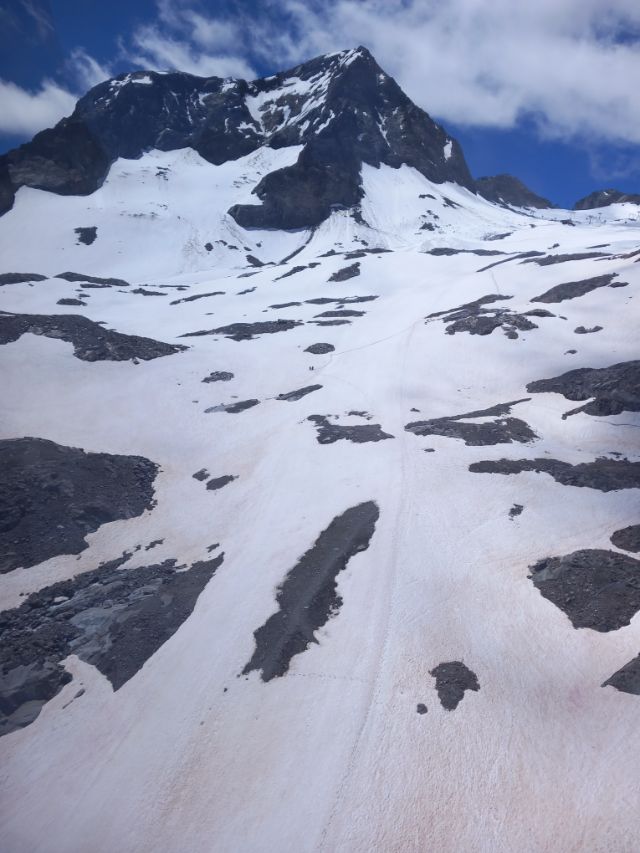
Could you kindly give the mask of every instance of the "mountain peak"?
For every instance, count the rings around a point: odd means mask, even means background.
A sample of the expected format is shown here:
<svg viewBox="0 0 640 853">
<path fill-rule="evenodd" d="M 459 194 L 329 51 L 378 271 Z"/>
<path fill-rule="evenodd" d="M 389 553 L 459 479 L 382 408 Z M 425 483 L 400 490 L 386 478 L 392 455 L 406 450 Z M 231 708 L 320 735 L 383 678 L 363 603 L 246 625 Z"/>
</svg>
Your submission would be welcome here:
<svg viewBox="0 0 640 853">
<path fill-rule="evenodd" d="M 585 210 L 604 207 L 619 203 L 629 203 L 640 204 L 640 194 L 632 194 L 611 188 L 595 191 L 576 202 L 574 206 L 574 210 Z"/>
<path fill-rule="evenodd" d="M 151 149 L 167 151 L 190 146 L 208 161 L 217 165 L 246 155 L 265 145 L 275 149 L 302 145 L 297 163 L 266 176 L 254 190 L 258 203 L 233 207 L 229 212 L 242 227 L 308 228 L 324 220 L 335 207 L 356 207 L 362 196 L 360 171 L 362 164 L 412 167 L 434 182 L 452 181 L 472 189 L 474 185 L 459 145 L 403 92 L 396 82 L 381 69 L 367 47 L 360 47 L 320 56 L 285 71 L 252 81 L 214 77 L 205 78 L 179 72 L 134 71 L 101 83 L 79 100 L 72 115 L 0 160 L 0 213 L 11 206 L 16 189 L 25 185 L 65 194 L 88 194 L 100 186 L 114 161 L 121 157 L 132 159 Z"/>
</svg>

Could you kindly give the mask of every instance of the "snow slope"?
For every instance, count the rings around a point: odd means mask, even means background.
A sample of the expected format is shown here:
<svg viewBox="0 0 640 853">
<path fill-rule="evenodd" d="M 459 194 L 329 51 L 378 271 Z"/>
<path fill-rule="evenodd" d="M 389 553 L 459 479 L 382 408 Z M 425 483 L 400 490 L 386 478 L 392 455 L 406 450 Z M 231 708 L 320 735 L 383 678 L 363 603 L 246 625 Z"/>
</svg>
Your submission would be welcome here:
<svg viewBox="0 0 640 853">
<path fill-rule="evenodd" d="M 23 187 L 12 210 L 0 220 L 1 271 L 43 273 L 48 279 L 0 286 L 0 311 L 44 315 L 82 315 L 120 332 L 188 346 L 186 351 L 149 361 L 81 361 L 67 342 L 31 332 L 1 347 L 3 408 L 0 439 L 33 436 L 94 452 L 141 455 L 159 464 L 154 508 L 134 518 L 106 523 L 87 536 L 88 549 L 0 575 L 1 605 L 6 611 L 48 584 L 71 578 L 127 551 L 126 571 L 174 557 L 184 566 L 206 559 L 214 542 L 226 556 L 188 618 L 128 682 L 115 692 L 100 670 L 71 654 L 64 664 L 73 677 L 30 724 L 0 738 L 0 832 L 6 853 L 278 851 L 480 851 L 635 850 L 640 827 L 638 697 L 601 684 L 640 651 L 640 617 L 609 633 L 574 628 L 566 614 L 539 593 L 527 575 L 537 560 L 586 548 L 611 549 L 611 532 L 638 522 L 638 489 L 601 490 L 562 484 L 546 473 L 479 474 L 468 467 L 483 460 L 549 458 L 576 465 L 614 454 L 638 461 L 639 413 L 561 416 L 578 405 L 558 394 L 526 392 L 527 383 L 580 367 L 601 367 L 638 358 L 639 257 L 619 257 L 639 248 L 636 208 L 626 204 L 588 213 L 504 210 L 452 184 L 432 184 L 410 167 L 364 167 L 361 218 L 340 210 L 312 232 L 243 231 L 225 212 L 232 203 L 247 203 L 261 174 L 295 161 L 296 149 L 263 150 L 215 168 L 188 149 L 117 162 L 103 187 L 88 197 L 60 197 Z M 334 517 L 366 501 L 376 501 L 380 514 L 367 549 L 353 555 L 336 579 L 341 604 L 282 676 L 264 682 L 257 671 L 242 674 L 255 649 L 254 633 L 277 609 L 277 588 Z M 511 411 L 537 434 L 534 442 L 475 446 L 446 435 L 419 436 L 404 428 L 408 423 L 472 413 L 467 422 L 485 425 L 493 416 L 473 413 L 523 398 Z M 553 313 L 513 339 L 498 327 L 490 335 L 447 334 L 448 319 L 433 316 L 490 294 L 518 316 L 539 307 Z M 479 680 L 452 712 L 441 705 L 430 671 L 447 660 L 464 662 Z M 319 444 L 313 414 L 345 427 L 378 424 L 392 439 Z M 556 305 L 530 301 L 559 284 L 615 273 L 624 288 L 604 286 Z M 287 330 L 235 341 L 221 333 L 184 338 L 187 333 L 281 318 L 300 322 Z M 130 285 L 90 289 L 53 276 L 66 271 L 125 279 Z M 554 254 L 606 254 L 542 266 L 514 256 L 531 251 Z M 192 475 L 200 470 L 238 478 L 214 491 Z M 323 386 L 293 402 L 277 396 L 313 384 Z M 95 243 L 78 243 L 74 228 L 95 226 Z M 215 408 L 248 399 L 260 402 L 236 414 Z M 202 383 L 213 370 L 231 372 L 232 380 Z M 362 311 L 362 316 L 318 317 L 331 310 Z M 325 355 L 305 351 L 317 341 L 333 344 Z M 356 264 L 357 275 L 332 282 L 330 277 Z M 83 306 L 58 305 L 80 293 Z M 150 554 L 135 548 L 162 539 Z M 599 324 L 598 333 L 574 333 Z"/>
</svg>

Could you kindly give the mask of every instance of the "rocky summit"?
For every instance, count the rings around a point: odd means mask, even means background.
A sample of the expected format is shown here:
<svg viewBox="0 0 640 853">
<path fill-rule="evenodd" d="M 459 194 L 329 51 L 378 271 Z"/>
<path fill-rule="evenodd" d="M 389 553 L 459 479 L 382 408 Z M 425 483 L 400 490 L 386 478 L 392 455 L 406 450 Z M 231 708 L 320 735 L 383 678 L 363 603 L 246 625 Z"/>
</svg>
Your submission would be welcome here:
<svg viewBox="0 0 640 853">
<path fill-rule="evenodd" d="M 508 175 L 473 180 L 457 142 L 408 98 L 363 47 L 323 56 L 256 82 L 136 71 L 100 84 L 80 99 L 72 115 L 0 160 L 0 241 L 0 836 L 3 853 L 159 853 L 427 851 L 633 851 L 639 838 L 640 553 L 640 208 L 631 197 L 609 196 L 606 206 L 559 210 Z"/>
</svg>

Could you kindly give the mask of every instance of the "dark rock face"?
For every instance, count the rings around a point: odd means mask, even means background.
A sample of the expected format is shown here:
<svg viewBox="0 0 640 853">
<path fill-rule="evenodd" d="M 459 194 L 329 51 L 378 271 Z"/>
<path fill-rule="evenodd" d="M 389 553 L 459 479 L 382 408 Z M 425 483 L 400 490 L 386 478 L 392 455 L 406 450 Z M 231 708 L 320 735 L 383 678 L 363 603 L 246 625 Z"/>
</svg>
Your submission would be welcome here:
<svg viewBox="0 0 640 853">
<path fill-rule="evenodd" d="M 289 572 L 278 589 L 276 599 L 278 609 L 254 634 L 256 647 L 253 655 L 243 670 L 243 674 L 260 670 L 262 680 L 266 682 L 287 672 L 293 657 L 304 652 L 311 643 L 317 643 L 316 632 L 338 613 L 343 602 L 337 591 L 337 577 L 354 555 L 367 549 L 372 538 L 379 515 L 378 507 L 372 500 L 350 508 L 335 518 Z"/>
<path fill-rule="evenodd" d="M 317 343 L 311 345 L 305 349 L 305 352 L 308 352 L 312 354 L 326 354 L 335 350 L 334 346 L 328 343 Z"/>
<path fill-rule="evenodd" d="M 287 331 L 297 326 L 302 325 L 302 321 L 280 319 L 272 321 L 261 321 L 250 323 L 238 322 L 214 329 L 188 333 L 180 337 L 191 337 L 220 334 L 237 341 L 252 340 L 256 335 L 269 334 Z"/>
<path fill-rule="evenodd" d="M 557 285 L 553 287 L 538 297 L 531 298 L 531 302 L 553 303 L 558 303 L 579 297 L 599 288 L 609 286 L 617 274 L 612 273 L 574 282 L 569 282 Z"/>
<path fill-rule="evenodd" d="M 87 547 L 85 536 L 108 522 L 135 517 L 153 506 L 153 483 L 159 467 L 144 457 L 91 453 L 36 437 L 0 440 L 0 572 L 6 573 L 20 567 L 30 567 L 61 554 L 78 554 Z"/>
<path fill-rule="evenodd" d="M 12 207 L 16 191 L 23 186 L 46 190 L 63 195 L 88 195 L 101 186 L 108 173 L 112 161 L 101 142 L 79 115 L 77 106 L 73 117 L 63 119 L 55 128 L 42 131 L 29 142 L 0 157 L 0 215 Z"/>
<path fill-rule="evenodd" d="M 340 440 L 348 440 L 355 443 L 377 442 L 381 440 L 394 438 L 395 437 L 382 431 L 380 424 L 373 424 L 343 425 L 331 423 L 326 416 L 316 415 L 311 415 L 307 419 L 316 425 L 318 444 L 330 444 Z"/>
<path fill-rule="evenodd" d="M 28 185 L 64 194 L 88 194 L 99 188 L 117 157 L 136 158 L 148 149 L 172 150 L 189 146 L 215 165 L 236 159 L 266 145 L 276 148 L 303 144 L 297 163 L 266 175 L 254 190 L 259 204 L 233 206 L 229 212 L 242 227 L 301 228 L 320 224 L 334 209 L 357 206 L 362 196 L 360 169 L 363 162 L 376 166 L 383 163 L 396 168 L 405 162 L 435 182 L 453 181 L 473 189 L 474 184 L 458 143 L 407 98 L 393 79 L 384 74 L 365 47 L 317 58 L 275 76 L 250 82 L 198 77 L 182 73 L 135 72 L 101 83 L 79 100 L 72 115 L 0 159 L 0 213 L 10 209 L 17 188 Z M 286 85 L 299 79 L 310 88 L 308 94 L 296 94 Z M 254 118 L 255 102 L 256 95 L 262 100 L 258 118 Z M 305 110 L 305 121 L 295 121 Z"/>
<path fill-rule="evenodd" d="M 276 399 L 283 401 L 296 401 L 317 390 L 320 390 L 323 386 L 319 384 L 313 384 L 315 385 L 306 386 L 302 388 L 289 392 L 279 394 Z"/>
<path fill-rule="evenodd" d="M 91 362 L 104 360 L 119 361 L 136 359 L 149 360 L 183 351 L 186 347 L 178 345 L 173 345 L 138 336 L 124 334 L 105 329 L 99 324 L 79 315 L 33 315 L 0 313 L 0 345 L 16 341 L 24 334 L 29 333 L 63 340 L 73 344 L 75 357 L 81 360 Z"/>
<path fill-rule="evenodd" d="M 605 207 L 615 203 L 621 203 L 628 202 L 636 204 L 640 204 L 640 195 L 636 194 L 628 194 L 615 189 L 608 189 L 596 191 L 577 201 L 574 205 L 574 210 L 584 210 Z"/>
<path fill-rule="evenodd" d="M 453 661 L 440 664 L 429 672 L 436 680 L 436 688 L 442 706 L 449 711 L 455 710 L 464 697 L 464 693 L 469 690 L 478 692 L 480 688 L 477 677 L 465 664 L 459 661 Z"/>
<path fill-rule="evenodd" d="M 636 553 L 640 551 L 640 523 L 614 532 L 610 538 L 613 545 L 623 550 Z"/>
<path fill-rule="evenodd" d="M 517 504 L 513 504 L 509 511 L 509 519 L 513 519 L 522 514 L 523 510 L 524 510 L 524 506 L 516 503 Z"/>
<path fill-rule="evenodd" d="M 534 440 L 538 437 L 525 422 L 517 418 L 504 416 L 510 414 L 512 407 L 522 402 L 527 402 L 530 398 L 497 405 L 484 410 L 475 411 L 459 415 L 409 423 L 405 426 L 405 430 L 421 436 L 439 435 L 463 440 L 467 446 L 481 446 L 515 442 L 526 443 Z M 495 416 L 495 421 L 480 423 L 466 423 L 467 420 Z"/>
<path fill-rule="evenodd" d="M 90 245 L 97 239 L 97 226 L 92 226 L 90 227 L 78 227 L 74 229 L 74 232 L 77 236 L 79 244 Z"/>
<path fill-rule="evenodd" d="M 612 551 L 594 549 L 578 551 L 568 555 L 543 559 L 532 566 L 530 578 L 543 597 L 549 600 L 568 616 L 574 628 L 588 628 L 601 632 L 613 631 L 629 624 L 634 615 L 640 608 L 640 560 Z"/>
<path fill-rule="evenodd" d="M 619 691 L 634 695 L 640 695 L 640 655 L 639 655 L 624 666 L 603 683 L 602 687 L 611 686 Z"/>
<path fill-rule="evenodd" d="M 501 174 L 496 176 L 482 177 L 476 180 L 476 192 L 488 200 L 505 206 L 528 207 L 540 209 L 546 209 L 555 207 L 550 201 L 534 193 L 516 177 L 506 174 Z"/>
<path fill-rule="evenodd" d="M 479 473 L 516 474 L 527 471 L 550 474 L 559 484 L 568 486 L 593 488 L 604 492 L 635 488 L 640 488 L 640 462 L 632 462 L 626 459 L 611 459 L 603 457 L 591 462 L 572 465 L 566 462 L 547 458 L 541 458 L 530 460 L 511 460 L 505 459 L 472 463 L 469 467 L 470 472 Z"/>
<path fill-rule="evenodd" d="M 224 559 L 222 554 L 216 558 L 195 564 L 187 571 L 177 571 L 176 560 L 126 571 L 120 568 L 128 557 L 118 559 L 69 580 L 60 582 L 31 594 L 20 607 L 0 613 L 0 628 L 3 638 L 0 654 L 0 734 L 6 734 L 33 722 L 46 702 L 55 696 L 71 678 L 60 662 L 72 653 L 98 668 L 117 690 L 138 672 L 144 664 L 175 632 L 191 613 L 200 594 Z"/>
<path fill-rule="evenodd" d="M 47 277 L 43 275 L 32 273 L 5 273 L 0 275 L 0 286 L 29 282 L 46 280 Z"/>
<path fill-rule="evenodd" d="M 616 415 L 625 411 L 640 412 L 640 361 L 630 361 L 612 365 L 605 368 L 581 368 L 569 371 L 557 377 L 535 381 L 528 384 L 526 389 L 530 393 L 548 392 L 561 394 L 567 399 L 573 401 L 590 401 L 583 406 L 573 410 L 570 414 L 581 412 L 594 416 L 605 416 Z"/>
</svg>

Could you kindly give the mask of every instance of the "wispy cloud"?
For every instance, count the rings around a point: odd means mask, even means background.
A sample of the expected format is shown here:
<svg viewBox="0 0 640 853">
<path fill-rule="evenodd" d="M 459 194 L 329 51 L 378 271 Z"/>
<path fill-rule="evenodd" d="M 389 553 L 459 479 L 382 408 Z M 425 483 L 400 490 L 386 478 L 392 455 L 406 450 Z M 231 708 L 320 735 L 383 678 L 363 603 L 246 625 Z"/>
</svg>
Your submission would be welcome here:
<svg viewBox="0 0 640 853">
<path fill-rule="evenodd" d="M 18 86 L 13 83 L 0 80 L 0 134 L 30 135 L 54 124 L 72 111 L 77 97 L 49 80 L 45 80 L 37 91 L 29 91 Z"/>
<path fill-rule="evenodd" d="M 46 127 L 50 127 L 73 111 L 76 101 L 87 89 L 108 78 L 111 72 L 110 68 L 100 64 L 82 48 L 74 49 L 66 63 L 69 76 L 76 84 L 73 91 L 49 79 L 45 79 L 36 90 L 21 87 L 12 82 L 0 79 L 0 135 L 23 135 L 30 136 Z"/>
</svg>

